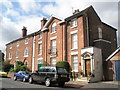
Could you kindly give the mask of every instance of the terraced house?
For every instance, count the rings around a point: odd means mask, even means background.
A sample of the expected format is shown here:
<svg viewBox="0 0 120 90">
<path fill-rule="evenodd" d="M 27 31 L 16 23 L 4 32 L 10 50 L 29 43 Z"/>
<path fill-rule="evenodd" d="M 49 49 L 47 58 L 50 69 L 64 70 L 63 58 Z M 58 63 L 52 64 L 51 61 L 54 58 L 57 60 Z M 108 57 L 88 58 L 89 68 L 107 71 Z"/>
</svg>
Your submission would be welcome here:
<svg viewBox="0 0 120 90">
<path fill-rule="evenodd" d="M 101 21 L 101 20 L 97 14 L 92 6 L 91 6 L 82 11 L 76 10 L 75 10 L 72 16 L 70 16 L 62 20 L 54 16 L 52 16 L 48 19 L 44 18 L 41 20 L 41 29 L 31 34 L 27 35 L 27 31 L 26 27 L 23 27 L 22 32 L 22 37 L 13 41 L 9 42 L 11 43 L 6 44 L 6 60 L 10 61 L 13 65 L 16 61 L 23 61 L 32 71 L 36 71 L 41 65 L 44 61 L 45 62 L 49 63 L 49 65 L 54 65 L 59 61 L 68 61 L 71 67 L 72 71 L 73 71 L 77 74 L 80 73 L 84 73 L 83 77 L 85 77 L 87 81 L 96 81 L 101 80 L 106 78 L 105 74 L 106 64 L 106 59 L 112 52 L 116 50 L 117 46 L 116 32 L 117 30 Z M 87 78 L 91 72 L 93 74 L 92 75 L 91 79 L 86 78 L 86 76 Z"/>
</svg>

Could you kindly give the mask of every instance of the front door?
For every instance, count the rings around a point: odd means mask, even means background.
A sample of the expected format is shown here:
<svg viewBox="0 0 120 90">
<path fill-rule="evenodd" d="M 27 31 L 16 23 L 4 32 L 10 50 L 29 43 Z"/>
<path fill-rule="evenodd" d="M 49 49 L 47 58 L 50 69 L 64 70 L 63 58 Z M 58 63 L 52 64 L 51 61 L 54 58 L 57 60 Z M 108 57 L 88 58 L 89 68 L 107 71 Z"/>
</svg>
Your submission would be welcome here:
<svg viewBox="0 0 120 90">
<path fill-rule="evenodd" d="M 90 73 L 91 71 L 91 66 L 90 59 L 85 59 L 85 74 L 86 78 Z"/>
</svg>

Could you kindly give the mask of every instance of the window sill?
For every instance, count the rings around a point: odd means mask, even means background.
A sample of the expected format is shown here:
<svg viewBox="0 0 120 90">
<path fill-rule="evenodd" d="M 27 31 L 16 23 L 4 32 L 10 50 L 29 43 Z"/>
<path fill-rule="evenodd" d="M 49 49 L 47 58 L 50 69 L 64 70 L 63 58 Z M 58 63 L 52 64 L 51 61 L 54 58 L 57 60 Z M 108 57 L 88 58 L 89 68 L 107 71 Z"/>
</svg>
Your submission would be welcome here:
<svg viewBox="0 0 120 90">
<path fill-rule="evenodd" d="M 72 26 L 71 29 L 78 27 L 76 26 Z"/>
<path fill-rule="evenodd" d="M 37 39 L 39 40 L 43 39 L 41 38 Z"/>
<path fill-rule="evenodd" d="M 37 54 L 40 56 L 42 56 L 42 54 Z"/>
<path fill-rule="evenodd" d="M 27 55 L 23 57 L 28 57 L 28 55 Z"/>
<path fill-rule="evenodd" d="M 10 60 L 13 58 L 8 58 Z"/>
<path fill-rule="evenodd" d="M 50 34 L 55 34 L 57 32 L 53 32 Z"/>
<path fill-rule="evenodd" d="M 16 58 L 18 58 L 17 56 Z"/>
<path fill-rule="evenodd" d="M 27 45 L 29 43 L 24 43 Z"/>
<path fill-rule="evenodd" d="M 70 50 L 77 50 L 79 48 L 73 48 Z"/>
</svg>

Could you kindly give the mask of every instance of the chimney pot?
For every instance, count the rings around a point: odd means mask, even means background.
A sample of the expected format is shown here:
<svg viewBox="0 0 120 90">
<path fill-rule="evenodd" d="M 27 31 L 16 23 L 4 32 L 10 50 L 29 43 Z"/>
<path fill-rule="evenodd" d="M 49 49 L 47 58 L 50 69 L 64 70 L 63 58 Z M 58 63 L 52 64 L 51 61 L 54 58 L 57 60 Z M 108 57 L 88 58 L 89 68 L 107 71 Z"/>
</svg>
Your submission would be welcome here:
<svg viewBox="0 0 120 90">
<path fill-rule="evenodd" d="M 43 19 L 41 21 L 41 28 L 43 28 L 43 27 L 47 21 L 47 20 L 44 16 Z"/>
<path fill-rule="evenodd" d="M 73 14 L 76 14 L 80 12 L 78 8 L 77 10 L 74 11 Z"/>
<path fill-rule="evenodd" d="M 25 26 L 23 26 L 22 33 L 22 37 L 25 37 L 27 34 L 27 30 Z"/>
</svg>

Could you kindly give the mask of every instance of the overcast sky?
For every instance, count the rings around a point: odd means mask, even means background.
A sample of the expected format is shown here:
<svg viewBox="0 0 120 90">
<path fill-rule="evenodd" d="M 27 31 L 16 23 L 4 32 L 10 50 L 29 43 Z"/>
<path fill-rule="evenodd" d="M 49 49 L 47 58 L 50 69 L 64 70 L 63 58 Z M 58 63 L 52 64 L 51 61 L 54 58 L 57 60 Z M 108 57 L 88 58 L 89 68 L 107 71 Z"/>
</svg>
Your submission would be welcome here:
<svg viewBox="0 0 120 90">
<path fill-rule="evenodd" d="M 96 0 L 100 2 L 94 2 L 95 0 L 57 0 L 4 0 L 0 1 L 0 51 L 1 49 L 4 53 L 5 51 L 5 44 L 6 44 L 11 41 L 21 37 L 22 35 L 21 28 L 22 30 L 23 26 L 27 27 L 28 31 L 28 34 L 32 33 L 39 30 L 41 27 L 40 21 L 43 17 L 47 17 L 48 18 L 52 15 L 54 15 L 58 17 L 59 18 L 64 19 L 67 17 L 72 15 L 73 10 L 78 9 L 81 11 L 82 10 L 83 10 L 91 5 L 92 5 L 99 16 L 103 22 L 107 23 L 107 24 L 112 26 L 117 29 L 118 29 L 118 0 L 110 0 L 107 2 L 105 2 L 109 0 L 103 1 L 99 0 Z M 119 35 L 119 39 L 120 41 L 120 37 Z M 91 1 L 93 2 L 90 2 Z"/>
</svg>

